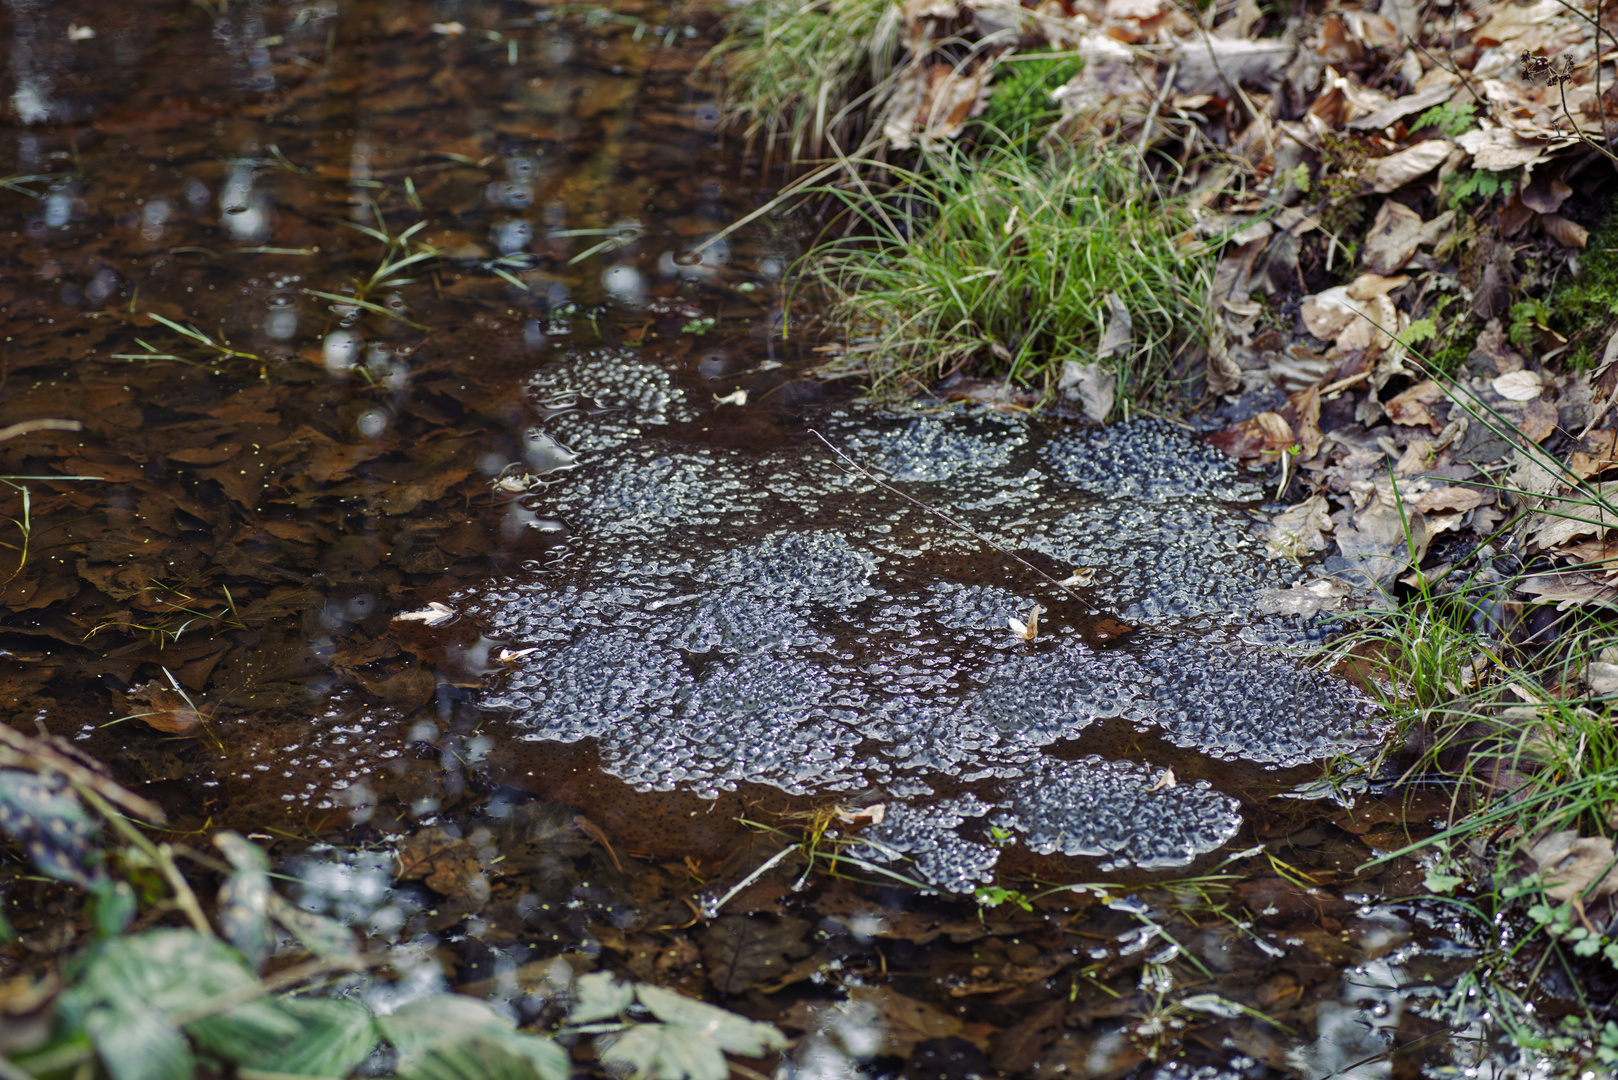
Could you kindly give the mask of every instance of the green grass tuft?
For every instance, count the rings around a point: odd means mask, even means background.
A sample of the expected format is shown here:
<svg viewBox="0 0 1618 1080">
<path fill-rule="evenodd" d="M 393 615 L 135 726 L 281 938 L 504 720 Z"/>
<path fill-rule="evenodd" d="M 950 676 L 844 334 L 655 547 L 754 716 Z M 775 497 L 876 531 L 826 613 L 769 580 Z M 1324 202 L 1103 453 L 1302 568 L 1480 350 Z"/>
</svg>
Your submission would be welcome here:
<svg viewBox="0 0 1618 1080">
<path fill-rule="evenodd" d="M 1049 49 L 1002 58 L 991 86 L 989 101 L 979 120 L 979 139 L 985 145 L 1000 145 L 1025 148 L 1035 142 L 1061 119 L 1061 108 L 1051 97 L 1051 92 L 1065 85 L 1083 69 L 1083 59 L 1068 53 L 1054 53 Z"/>
<path fill-rule="evenodd" d="M 971 161 L 958 150 L 934 156 L 920 172 L 888 167 L 886 192 L 833 190 L 857 225 L 850 236 L 822 243 L 805 258 L 806 277 L 832 294 L 834 320 L 847 327 L 852 341 L 838 374 L 863 374 L 877 396 L 905 395 L 963 368 L 1052 392 L 1065 360 L 1093 362 L 1107 321 L 1109 292 L 1129 310 L 1134 332 L 1131 346 L 1104 362 L 1118 374 L 1118 397 L 1141 403 L 1167 401 L 1189 381 L 1181 365 L 1207 336 L 1206 298 L 1215 258 L 1208 244 L 1190 240 L 1190 219 L 1174 205 L 1158 199 L 1135 156 L 1125 150 L 1073 149 L 1048 159 L 1026 157 L 1014 150 L 990 148 Z"/>
<path fill-rule="evenodd" d="M 729 18 L 726 38 L 705 57 L 701 66 L 720 75 L 720 126 L 740 126 L 749 141 L 761 140 L 766 156 L 783 150 L 785 159 L 795 161 L 827 156 L 833 144 L 848 153 L 864 138 L 872 115 L 884 100 L 901 55 L 902 9 L 892 0 L 808 0 L 802 4 L 778 0 L 751 0 Z"/>
</svg>

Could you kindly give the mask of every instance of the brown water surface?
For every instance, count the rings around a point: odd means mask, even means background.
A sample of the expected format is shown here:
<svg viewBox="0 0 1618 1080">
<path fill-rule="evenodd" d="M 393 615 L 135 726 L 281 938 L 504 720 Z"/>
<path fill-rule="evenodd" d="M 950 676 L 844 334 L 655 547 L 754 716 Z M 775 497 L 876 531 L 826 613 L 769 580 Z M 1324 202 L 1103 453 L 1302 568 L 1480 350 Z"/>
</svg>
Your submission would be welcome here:
<svg viewBox="0 0 1618 1080">
<path fill-rule="evenodd" d="M 19 425 L 0 446 L 3 691 L 7 722 L 68 736 L 166 809 L 177 833 L 233 827 L 260 839 L 298 879 L 301 900 L 389 940 L 419 944 L 420 966 L 351 987 L 381 1009 L 443 984 L 504 1000 L 524 1022 L 555 1019 L 570 973 L 600 966 L 720 1001 L 798 1036 L 780 1075 L 1412 1076 L 1474 1052 L 1431 1035 L 1476 1022 L 1457 989 L 1479 943 L 1440 907 L 1382 901 L 1419 892 L 1420 869 L 1402 861 L 1362 876 L 1357 867 L 1442 811 L 1442 798 L 1363 794 L 1352 808 L 1291 793 L 1322 773 L 1314 757 L 1233 761 L 1114 714 L 1049 752 L 1056 763 L 1094 754 L 1209 783 L 1240 808 L 1217 848 L 1177 871 L 1104 870 L 1088 856 L 1038 855 L 1008 834 L 979 896 L 924 892 L 868 864 L 846 879 L 824 858 L 860 828 L 837 824 L 814 865 L 795 852 L 737 894 L 731 889 L 805 831 L 805 814 L 901 799 L 897 782 L 794 787 L 764 775 L 650 791 L 603 758 L 603 738 L 528 740 L 535 714 L 488 697 L 527 669 L 499 615 L 501 588 L 585 588 L 602 576 L 566 493 L 620 475 L 584 452 L 627 409 L 674 401 L 645 438 L 649 454 L 694 454 L 778 493 L 784 475 L 828 485 L 839 475 L 805 429 L 839 423 L 851 444 L 915 422 L 832 409 L 847 395 L 807 377 L 802 342 L 783 335 L 782 279 L 810 226 L 779 213 L 688 255 L 768 195 L 768 186 L 716 132 L 713 101 L 686 79 L 713 38 L 713 10 L 623 2 L 610 9 L 486 2 L 14 3 L 0 13 L 7 122 L 0 129 L 0 425 Z M 949 531 L 867 486 L 823 500 L 815 527 L 897 527 L 892 548 Z M 907 570 L 966 588 L 1028 590 L 1027 572 L 970 543 L 943 542 Z M 53 894 L 5 866 L 7 914 L 24 938 L 0 956 L 0 975 L 44 962 Z M 633 551 L 649 566 L 691 541 L 716 558 L 768 536 L 763 525 L 732 519 Z M 1078 609 L 1049 615 L 1049 645 L 1122 664 L 1151 646 L 1103 647 Z M 844 626 L 833 645 L 869 661 L 885 647 Z M 438 602 L 458 613 L 443 627 L 397 618 Z M 1032 537 L 1028 555 L 1055 567 L 1061 544 Z M 1070 437 L 1060 425 L 1030 426 L 1037 446 Z M 745 405 L 712 404 L 742 388 Z"/>
</svg>

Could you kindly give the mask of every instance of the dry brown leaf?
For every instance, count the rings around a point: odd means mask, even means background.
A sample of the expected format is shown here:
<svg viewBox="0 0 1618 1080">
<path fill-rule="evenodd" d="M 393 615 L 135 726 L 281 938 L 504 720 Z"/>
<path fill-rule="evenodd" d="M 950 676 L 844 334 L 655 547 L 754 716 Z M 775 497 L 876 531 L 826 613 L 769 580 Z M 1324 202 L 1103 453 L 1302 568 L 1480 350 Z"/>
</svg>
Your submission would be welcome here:
<svg viewBox="0 0 1618 1080">
<path fill-rule="evenodd" d="M 1569 572 L 1536 574 L 1525 577 L 1516 585 L 1517 590 L 1526 595 L 1539 597 L 1542 602 L 1556 604 L 1559 610 L 1589 605 L 1618 606 L 1618 588 L 1604 582 L 1593 574 L 1575 571 Z"/>
<path fill-rule="evenodd" d="M 1383 329 L 1394 329 L 1397 322 L 1397 311 L 1385 295 L 1374 296 L 1367 300 L 1353 297 L 1348 286 L 1337 286 L 1304 299 L 1301 314 L 1310 333 L 1323 340 L 1334 341 L 1339 349 L 1351 352 L 1374 344 L 1385 346 L 1392 342 L 1392 336 Z"/>
<path fill-rule="evenodd" d="M 1485 9 L 1489 14 L 1488 19 L 1473 32 L 1473 40 L 1483 45 L 1498 45 L 1519 38 L 1525 33 L 1557 18 L 1564 12 L 1559 0 L 1538 0 L 1534 4 L 1520 6 L 1512 3 L 1489 4 Z"/>
<path fill-rule="evenodd" d="M 1457 83 L 1449 83 L 1430 86 L 1411 94 L 1399 98 L 1379 110 L 1351 121 L 1346 126 L 1351 129 L 1374 131 L 1388 127 L 1407 116 L 1424 111 L 1447 101 L 1457 92 Z"/>
<path fill-rule="evenodd" d="M 1326 500 L 1322 495 L 1317 494 L 1277 515 L 1266 531 L 1266 554 L 1272 558 L 1300 559 L 1309 553 L 1325 550 L 1327 542 L 1323 534 L 1331 530 L 1332 525 Z"/>
<path fill-rule="evenodd" d="M 1563 178 L 1563 168 L 1543 168 L 1534 171 L 1532 181 L 1518 194 L 1525 206 L 1540 214 L 1557 214 L 1566 199 L 1572 195 L 1573 189 Z"/>
<path fill-rule="evenodd" d="M 903 150 L 919 144 L 925 149 L 936 149 L 959 134 L 968 120 L 982 112 L 988 101 L 988 82 L 994 67 L 993 63 L 973 64 L 963 69 L 947 63 L 913 63 L 902 75 L 884 111 L 882 129 L 892 147 Z"/>
<path fill-rule="evenodd" d="M 1580 837 L 1576 830 L 1564 830 L 1546 836 L 1531 846 L 1527 853 L 1548 885 L 1545 895 L 1561 904 L 1580 897 L 1588 904 L 1618 891 L 1618 856 L 1609 837 Z"/>
<path fill-rule="evenodd" d="M 1282 415 L 1274 412 L 1263 412 L 1254 417 L 1216 432 L 1207 437 L 1208 443 L 1230 456 L 1240 459 L 1270 459 L 1295 445 L 1295 437 L 1291 426 Z"/>
<path fill-rule="evenodd" d="M 1557 406 L 1542 397 L 1527 404 L 1522 417 L 1516 424 L 1517 432 L 1531 442 L 1539 443 L 1550 436 L 1557 428 L 1559 423 L 1559 414 Z"/>
<path fill-rule="evenodd" d="M 1395 424 L 1412 426 L 1429 424 L 1436 433 L 1437 424 L 1427 407 L 1446 397 L 1442 387 L 1432 380 L 1426 380 L 1405 390 L 1384 404 L 1384 408 L 1390 420 Z"/>
<path fill-rule="evenodd" d="M 1406 149 L 1376 160 L 1369 176 L 1375 192 L 1387 194 L 1433 170 L 1445 161 L 1455 145 L 1446 139 L 1429 139 Z"/>
<path fill-rule="evenodd" d="M 1575 451 L 1571 456 L 1568 465 L 1569 470 L 1581 480 L 1595 476 L 1618 464 L 1618 430 L 1603 429 L 1586 435 L 1582 444 L 1583 449 Z"/>
<path fill-rule="evenodd" d="M 1486 489 L 1460 486 L 1442 486 L 1420 494 L 1411 499 L 1409 505 L 1425 514 L 1443 510 L 1465 511 L 1495 500 L 1495 493 Z"/>
<path fill-rule="evenodd" d="M 1423 222 L 1419 214 L 1395 200 L 1390 199 L 1384 201 L 1366 237 L 1364 251 L 1366 267 L 1379 275 L 1390 275 L 1402 267 L 1416 251 L 1423 234 Z"/>
<path fill-rule="evenodd" d="M 1613 501 L 1618 495 L 1618 481 L 1589 485 L 1588 493 L 1578 498 L 1570 496 L 1555 500 L 1549 509 L 1533 515 L 1528 524 L 1530 543 L 1540 551 L 1551 551 L 1576 538 L 1586 536 L 1602 537 L 1618 523 L 1618 505 Z"/>
<path fill-rule="evenodd" d="M 1504 128 L 1479 128 L 1463 134 L 1455 141 L 1472 156 L 1473 167 L 1489 171 L 1500 171 L 1516 168 L 1539 159 L 1549 150 L 1572 144 L 1570 139 L 1554 143 L 1523 138 L 1515 132 Z"/>
<path fill-rule="evenodd" d="M 1363 273 L 1346 286 L 1348 296 L 1354 300 L 1367 301 L 1384 296 L 1401 287 L 1410 280 L 1408 275 L 1396 274 L 1391 276 L 1374 273 Z"/>
<path fill-rule="evenodd" d="M 1546 234 L 1562 246 L 1581 250 L 1586 247 L 1589 235 L 1588 229 L 1558 214 L 1545 214 L 1540 217 L 1539 221 Z"/>
<path fill-rule="evenodd" d="M 1238 84 L 1246 82 L 1265 82 L 1289 63 L 1295 50 L 1295 45 L 1278 39 L 1234 40 L 1199 35 L 1179 40 L 1175 44 L 1179 62 L 1174 85 L 1179 92 L 1189 94 L 1207 94 L 1234 97 Z"/>
<path fill-rule="evenodd" d="M 1557 551 L 1558 556 L 1572 561 L 1571 569 L 1585 569 L 1611 574 L 1618 569 L 1618 541 L 1605 539 L 1603 540 L 1592 540 L 1561 546 Z"/>
</svg>

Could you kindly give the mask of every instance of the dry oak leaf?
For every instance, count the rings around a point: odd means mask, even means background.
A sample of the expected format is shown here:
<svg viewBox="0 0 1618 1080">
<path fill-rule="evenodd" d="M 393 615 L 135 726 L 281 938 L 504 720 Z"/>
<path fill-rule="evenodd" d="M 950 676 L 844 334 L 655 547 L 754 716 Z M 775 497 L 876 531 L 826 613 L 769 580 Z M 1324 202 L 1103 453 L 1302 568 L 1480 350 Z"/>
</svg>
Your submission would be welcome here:
<svg viewBox="0 0 1618 1080">
<path fill-rule="evenodd" d="M 1618 588 L 1606 584 L 1594 575 L 1580 572 L 1563 572 L 1529 575 L 1516 584 L 1517 591 L 1532 596 L 1536 596 L 1544 603 L 1555 603 L 1559 612 L 1575 607 L 1593 605 L 1618 606 Z"/>
<path fill-rule="evenodd" d="M 1539 551 L 1553 550 L 1576 538 L 1587 536 L 1601 537 L 1618 524 L 1618 482 L 1610 481 L 1587 486 L 1584 497 L 1565 496 L 1553 501 L 1551 509 L 1537 513 L 1529 519 L 1530 543 Z"/>
</svg>

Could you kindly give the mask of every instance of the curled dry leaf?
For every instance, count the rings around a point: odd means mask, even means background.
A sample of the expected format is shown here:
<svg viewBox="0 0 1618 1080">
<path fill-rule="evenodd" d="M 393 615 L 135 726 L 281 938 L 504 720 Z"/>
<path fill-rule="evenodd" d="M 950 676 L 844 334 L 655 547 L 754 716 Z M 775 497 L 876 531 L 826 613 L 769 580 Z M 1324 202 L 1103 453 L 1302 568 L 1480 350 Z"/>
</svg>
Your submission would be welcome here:
<svg viewBox="0 0 1618 1080">
<path fill-rule="evenodd" d="M 1026 623 L 1013 617 L 1008 619 L 1009 628 L 1021 638 L 1026 641 L 1033 641 L 1038 636 L 1038 618 L 1045 610 L 1041 605 L 1035 604 L 1032 608 Z"/>
<path fill-rule="evenodd" d="M 432 601 L 425 608 L 394 615 L 393 622 L 420 622 L 429 627 L 436 627 L 449 621 L 456 616 L 456 612 L 441 602 Z"/>
</svg>

